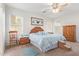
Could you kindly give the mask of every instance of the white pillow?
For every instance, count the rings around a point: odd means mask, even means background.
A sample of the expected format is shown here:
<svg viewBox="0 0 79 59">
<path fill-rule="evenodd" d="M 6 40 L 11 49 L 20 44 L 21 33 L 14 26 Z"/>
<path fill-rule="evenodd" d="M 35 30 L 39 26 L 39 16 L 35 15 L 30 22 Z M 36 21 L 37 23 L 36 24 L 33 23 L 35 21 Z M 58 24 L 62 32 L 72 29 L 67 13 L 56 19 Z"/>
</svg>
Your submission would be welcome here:
<svg viewBox="0 0 79 59">
<path fill-rule="evenodd" d="M 42 31 L 36 33 L 40 35 L 45 35 L 49 33 Z"/>
</svg>

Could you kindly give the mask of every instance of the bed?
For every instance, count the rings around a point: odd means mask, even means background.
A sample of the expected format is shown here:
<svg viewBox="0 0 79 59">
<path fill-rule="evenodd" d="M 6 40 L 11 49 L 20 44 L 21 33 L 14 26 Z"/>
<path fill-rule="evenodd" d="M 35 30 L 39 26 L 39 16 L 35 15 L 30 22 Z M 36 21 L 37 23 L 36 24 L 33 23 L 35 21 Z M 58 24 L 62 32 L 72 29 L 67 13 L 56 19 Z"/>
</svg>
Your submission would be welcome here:
<svg viewBox="0 0 79 59">
<path fill-rule="evenodd" d="M 65 40 L 65 37 L 63 35 L 59 34 L 50 34 L 46 32 L 44 32 L 44 30 L 40 27 L 34 27 L 31 31 L 29 37 L 32 44 L 38 48 L 43 52 L 46 52 L 51 49 L 54 49 L 58 47 L 58 41 L 61 40 Z"/>
</svg>

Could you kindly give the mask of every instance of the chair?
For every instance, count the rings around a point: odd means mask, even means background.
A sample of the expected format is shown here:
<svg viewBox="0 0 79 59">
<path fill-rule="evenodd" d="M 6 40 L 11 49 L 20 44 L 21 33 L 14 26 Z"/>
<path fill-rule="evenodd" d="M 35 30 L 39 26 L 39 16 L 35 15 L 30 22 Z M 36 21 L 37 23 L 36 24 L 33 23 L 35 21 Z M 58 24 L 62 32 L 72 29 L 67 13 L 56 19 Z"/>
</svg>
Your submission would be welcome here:
<svg viewBox="0 0 79 59">
<path fill-rule="evenodd" d="M 18 44 L 17 37 L 17 31 L 9 31 L 9 35 L 10 41 L 10 46 L 17 45 Z"/>
</svg>

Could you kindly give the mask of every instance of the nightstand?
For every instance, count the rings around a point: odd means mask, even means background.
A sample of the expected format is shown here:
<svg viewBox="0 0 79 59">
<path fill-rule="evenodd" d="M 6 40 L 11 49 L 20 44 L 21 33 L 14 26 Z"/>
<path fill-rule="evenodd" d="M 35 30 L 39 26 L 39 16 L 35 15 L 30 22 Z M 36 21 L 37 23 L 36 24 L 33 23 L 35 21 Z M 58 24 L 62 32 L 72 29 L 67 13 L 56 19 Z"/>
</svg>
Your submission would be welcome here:
<svg viewBox="0 0 79 59">
<path fill-rule="evenodd" d="M 62 49 L 64 49 L 70 51 L 71 49 L 71 47 L 64 42 L 66 41 L 59 41 L 58 43 L 58 47 Z"/>
<path fill-rule="evenodd" d="M 66 41 L 59 41 L 58 44 L 59 49 L 60 48 L 64 48 L 65 42 Z"/>
<path fill-rule="evenodd" d="M 20 37 L 19 44 L 25 44 L 30 43 L 30 41 L 29 37 L 22 37 L 21 39 Z"/>
</svg>

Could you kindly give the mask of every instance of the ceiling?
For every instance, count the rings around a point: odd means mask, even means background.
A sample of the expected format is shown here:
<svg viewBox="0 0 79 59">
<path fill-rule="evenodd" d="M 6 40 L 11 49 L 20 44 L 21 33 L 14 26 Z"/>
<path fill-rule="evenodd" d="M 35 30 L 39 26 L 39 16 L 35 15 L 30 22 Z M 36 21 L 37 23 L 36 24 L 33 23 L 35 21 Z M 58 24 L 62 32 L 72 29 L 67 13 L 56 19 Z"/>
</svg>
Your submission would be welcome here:
<svg viewBox="0 0 79 59">
<path fill-rule="evenodd" d="M 50 17 L 52 19 L 59 17 L 63 15 L 65 15 L 75 13 L 77 12 L 78 14 L 79 10 L 79 3 L 71 3 L 67 5 L 69 6 L 66 6 L 64 10 L 61 12 L 56 14 L 51 11 L 53 10 L 51 10 L 49 5 L 47 4 L 49 3 L 6 3 L 6 5 L 12 7 L 17 8 L 22 10 L 31 12 L 35 13 L 39 13 L 45 15 L 46 17 Z M 44 14 L 42 11 L 44 10 L 47 10 Z M 50 10 L 47 9 L 49 8 Z"/>
</svg>

